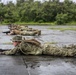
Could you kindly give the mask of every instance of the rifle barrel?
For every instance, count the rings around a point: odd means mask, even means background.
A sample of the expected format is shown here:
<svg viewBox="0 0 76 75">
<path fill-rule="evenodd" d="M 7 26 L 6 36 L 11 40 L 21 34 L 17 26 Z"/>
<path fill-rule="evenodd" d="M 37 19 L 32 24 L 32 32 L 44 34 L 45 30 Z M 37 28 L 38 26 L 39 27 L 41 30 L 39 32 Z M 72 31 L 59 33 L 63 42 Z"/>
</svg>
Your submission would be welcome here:
<svg viewBox="0 0 76 75">
<path fill-rule="evenodd" d="M 11 32 L 9 31 L 5 31 L 1 33 L 6 33 L 6 34 Z"/>
<path fill-rule="evenodd" d="M 0 49 L 0 52 L 7 51 L 10 49 Z"/>
</svg>

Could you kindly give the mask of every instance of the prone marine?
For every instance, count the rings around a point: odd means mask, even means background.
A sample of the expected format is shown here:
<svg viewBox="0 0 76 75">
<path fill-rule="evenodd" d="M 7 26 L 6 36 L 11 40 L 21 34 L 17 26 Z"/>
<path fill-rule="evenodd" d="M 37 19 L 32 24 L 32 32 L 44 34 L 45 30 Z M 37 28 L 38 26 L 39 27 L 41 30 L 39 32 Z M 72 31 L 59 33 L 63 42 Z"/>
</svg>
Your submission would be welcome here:
<svg viewBox="0 0 76 75">
<path fill-rule="evenodd" d="M 10 31 L 9 29 L 9 31 L 2 32 L 5 33 L 8 35 L 26 35 L 30 36 L 41 35 L 41 30 L 30 28 L 27 27 L 29 26 L 16 25 L 13 25 L 9 26 Z"/>
<path fill-rule="evenodd" d="M 41 45 L 41 43 L 35 39 L 25 40 L 27 39 L 23 40 L 22 37 L 23 36 L 18 35 L 14 37 L 13 37 L 12 41 L 14 46 L 16 47 L 13 49 L 1 52 L 0 53 L 0 54 L 7 55 L 15 55 L 19 54 L 30 55 L 45 55 L 58 56 L 66 56 L 75 57 L 76 55 L 76 45 L 71 45 L 63 47 L 55 46 L 51 46 L 53 45 L 47 44 Z"/>
</svg>

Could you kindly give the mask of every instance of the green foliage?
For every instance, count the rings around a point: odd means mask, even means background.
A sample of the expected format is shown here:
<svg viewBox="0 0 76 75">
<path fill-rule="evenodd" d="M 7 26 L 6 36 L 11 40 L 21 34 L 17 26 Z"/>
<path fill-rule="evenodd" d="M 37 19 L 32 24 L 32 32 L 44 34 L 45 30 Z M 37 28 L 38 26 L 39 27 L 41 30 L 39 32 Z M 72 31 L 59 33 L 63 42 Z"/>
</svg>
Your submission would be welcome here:
<svg viewBox="0 0 76 75">
<path fill-rule="evenodd" d="M 10 23 L 23 22 L 23 23 L 27 22 L 31 22 L 44 23 L 42 22 L 46 23 L 48 22 L 52 23 L 56 24 L 55 23 L 60 25 L 61 24 L 66 24 L 72 21 L 72 22 L 76 21 L 76 3 L 74 3 L 70 0 L 64 0 L 64 2 L 59 2 L 59 0 L 54 0 L 44 1 L 42 4 L 40 1 L 28 0 L 17 0 L 17 2 L 18 3 L 14 4 L 10 1 L 9 3 L 5 5 L 2 3 L 0 3 L 0 22 L 6 23 Z"/>
<path fill-rule="evenodd" d="M 66 14 L 60 13 L 62 14 L 57 14 L 56 19 L 57 24 L 61 24 L 59 25 L 64 24 L 68 22 L 68 14 Z"/>
<path fill-rule="evenodd" d="M 51 27 L 48 29 L 54 30 L 58 30 L 62 31 L 69 30 L 76 31 L 76 28 L 70 26 L 70 27 L 63 28 L 65 27 L 61 28 L 55 27 Z"/>
</svg>

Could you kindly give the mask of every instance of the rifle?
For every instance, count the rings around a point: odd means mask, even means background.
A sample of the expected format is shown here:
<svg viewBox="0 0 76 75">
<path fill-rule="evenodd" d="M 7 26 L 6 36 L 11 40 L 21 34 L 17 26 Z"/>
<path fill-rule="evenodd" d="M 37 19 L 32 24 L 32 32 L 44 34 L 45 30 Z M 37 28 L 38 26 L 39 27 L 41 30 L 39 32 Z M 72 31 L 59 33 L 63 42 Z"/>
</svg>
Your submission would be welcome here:
<svg viewBox="0 0 76 75">
<path fill-rule="evenodd" d="M 6 33 L 7 34 L 11 32 L 9 31 L 5 31 L 1 33 Z"/>
<path fill-rule="evenodd" d="M 11 50 L 9 49 L 0 49 L 0 52 Z"/>
</svg>

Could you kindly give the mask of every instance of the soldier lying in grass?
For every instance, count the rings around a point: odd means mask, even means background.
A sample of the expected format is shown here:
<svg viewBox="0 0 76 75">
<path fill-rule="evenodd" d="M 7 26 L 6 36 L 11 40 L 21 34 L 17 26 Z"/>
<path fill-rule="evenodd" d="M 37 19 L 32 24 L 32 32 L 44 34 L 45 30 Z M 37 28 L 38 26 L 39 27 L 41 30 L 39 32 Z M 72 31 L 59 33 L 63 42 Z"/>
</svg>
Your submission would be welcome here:
<svg viewBox="0 0 76 75">
<path fill-rule="evenodd" d="M 21 54 L 19 53 L 26 55 L 48 55 L 61 56 L 76 56 L 76 45 L 72 45 L 67 47 L 65 46 L 66 47 L 61 47 L 49 45 L 43 44 L 45 45 L 41 46 L 41 43 L 38 41 L 34 39 L 28 40 L 22 40 L 22 36 L 16 36 L 12 39 L 13 45 L 16 47 L 14 49 L 7 51 L 0 52 L 0 54 L 11 55 Z"/>
<path fill-rule="evenodd" d="M 8 32 L 8 35 L 25 35 L 32 36 L 37 35 L 41 35 L 41 30 L 34 30 L 30 31 L 22 30 L 24 31 L 13 29 L 15 30 L 11 30 L 9 34 Z"/>
</svg>

